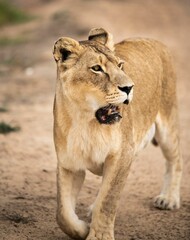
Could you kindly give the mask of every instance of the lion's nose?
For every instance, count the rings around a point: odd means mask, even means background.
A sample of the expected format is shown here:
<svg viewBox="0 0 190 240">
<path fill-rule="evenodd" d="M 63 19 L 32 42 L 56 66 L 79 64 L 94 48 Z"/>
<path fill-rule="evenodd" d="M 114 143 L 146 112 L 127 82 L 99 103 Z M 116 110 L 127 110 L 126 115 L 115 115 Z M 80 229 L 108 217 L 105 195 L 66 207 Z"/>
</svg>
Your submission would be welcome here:
<svg viewBox="0 0 190 240">
<path fill-rule="evenodd" d="M 118 85 L 119 90 L 123 91 L 123 92 L 127 93 L 127 96 L 129 94 L 132 89 L 134 85 L 130 85 L 132 86 L 119 87 Z"/>
</svg>

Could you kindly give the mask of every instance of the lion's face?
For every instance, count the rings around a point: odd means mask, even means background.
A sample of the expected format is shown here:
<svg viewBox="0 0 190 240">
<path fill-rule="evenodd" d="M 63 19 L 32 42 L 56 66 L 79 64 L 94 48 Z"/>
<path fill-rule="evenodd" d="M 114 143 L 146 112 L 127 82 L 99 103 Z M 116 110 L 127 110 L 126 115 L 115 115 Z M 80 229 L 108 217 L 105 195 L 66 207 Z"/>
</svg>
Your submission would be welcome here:
<svg viewBox="0 0 190 240">
<path fill-rule="evenodd" d="M 69 38 L 61 38 L 55 43 L 54 50 L 54 55 L 58 68 L 58 80 L 61 84 L 63 93 L 66 99 L 68 99 L 71 103 L 84 110 L 94 112 L 103 107 L 108 105 L 113 106 L 123 103 L 128 103 L 132 100 L 133 92 L 133 83 L 123 70 L 124 62 L 113 54 L 115 53 L 109 49 L 109 45 L 106 46 L 106 42 L 98 41 L 92 33 L 89 37 L 90 40 L 82 42 L 78 42 Z"/>
</svg>

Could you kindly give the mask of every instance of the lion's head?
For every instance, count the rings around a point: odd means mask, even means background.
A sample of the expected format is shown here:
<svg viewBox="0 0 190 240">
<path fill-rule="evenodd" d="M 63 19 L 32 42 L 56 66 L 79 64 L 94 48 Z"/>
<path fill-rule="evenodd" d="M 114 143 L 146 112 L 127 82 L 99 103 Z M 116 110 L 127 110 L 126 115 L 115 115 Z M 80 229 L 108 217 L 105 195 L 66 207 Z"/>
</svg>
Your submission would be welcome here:
<svg viewBox="0 0 190 240">
<path fill-rule="evenodd" d="M 80 109 L 91 112 L 95 114 L 100 123 L 112 123 L 120 119 L 119 110 L 119 105 L 122 103 L 128 103 L 132 100 L 133 92 L 132 88 L 134 84 L 124 71 L 123 68 L 124 62 L 114 54 L 114 45 L 112 41 L 112 36 L 102 28 L 98 29 L 92 29 L 89 34 L 88 40 L 79 42 L 73 39 L 65 37 L 60 38 L 55 42 L 54 49 L 54 58 L 57 63 L 58 73 L 58 81 L 63 93 L 65 100 L 69 101 L 71 104 L 75 105 Z"/>
</svg>

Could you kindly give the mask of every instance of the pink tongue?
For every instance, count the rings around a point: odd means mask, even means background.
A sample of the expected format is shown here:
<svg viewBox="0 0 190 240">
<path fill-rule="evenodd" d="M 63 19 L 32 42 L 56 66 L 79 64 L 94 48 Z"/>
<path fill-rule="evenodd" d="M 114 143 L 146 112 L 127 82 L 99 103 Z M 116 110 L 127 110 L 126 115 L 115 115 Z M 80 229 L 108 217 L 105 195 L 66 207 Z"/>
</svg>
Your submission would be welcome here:
<svg viewBox="0 0 190 240">
<path fill-rule="evenodd" d="M 106 120 L 106 116 L 104 115 L 102 115 L 101 118 L 104 122 Z"/>
</svg>

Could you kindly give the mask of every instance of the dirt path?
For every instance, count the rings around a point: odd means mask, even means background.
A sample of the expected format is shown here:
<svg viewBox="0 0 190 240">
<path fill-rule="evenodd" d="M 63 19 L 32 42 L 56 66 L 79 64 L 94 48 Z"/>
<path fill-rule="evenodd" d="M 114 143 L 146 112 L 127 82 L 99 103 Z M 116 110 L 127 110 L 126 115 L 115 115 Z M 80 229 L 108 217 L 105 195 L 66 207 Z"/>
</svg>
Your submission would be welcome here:
<svg viewBox="0 0 190 240">
<path fill-rule="evenodd" d="M 152 207 L 152 198 L 158 194 L 161 186 L 164 169 L 164 162 L 160 149 L 150 146 L 139 156 L 133 165 L 121 199 L 116 221 L 115 234 L 117 240 L 173 240 L 190 239 L 190 154 L 189 150 L 190 142 L 190 96 L 189 65 L 190 59 L 189 55 L 190 47 L 189 35 L 190 15 L 190 4 L 188 0 L 170 0 L 166 1 L 152 0 L 142 1 L 138 0 L 98 1 L 71 0 L 53 1 L 37 0 L 33 1 L 15 0 L 15 3 L 31 13 L 38 16 L 33 22 L 16 26 L 3 27 L 0 32 L 0 38 L 5 37 L 16 39 L 24 39 L 21 45 L 14 41 L 6 46 L 0 46 L 0 107 L 8 108 L 8 112 L 0 112 L 0 121 L 5 121 L 21 127 L 21 131 L 0 136 L 0 240 L 64 240 L 69 239 L 58 227 L 55 220 L 56 202 L 56 160 L 52 137 L 52 107 L 56 74 L 56 70 L 51 53 L 53 42 L 60 36 L 68 36 L 83 40 L 91 27 L 101 26 L 113 33 L 116 41 L 127 37 L 142 36 L 158 39 L 169 46 L 174 56 L 178 77 L 178 91 L 180 111 L 181 143 L 184 160 L 184 173 L 181 190 L 182 200 L 182 206 L 180 210 L 171 212 L 167 211 L 160 211 Z M 78 212 L 81 217 L 87 220 L 86 215 L 88 205 L 92 203 L 95 198 L 101 179 L 89 173 L 79 198 Z"/>
</svg>

